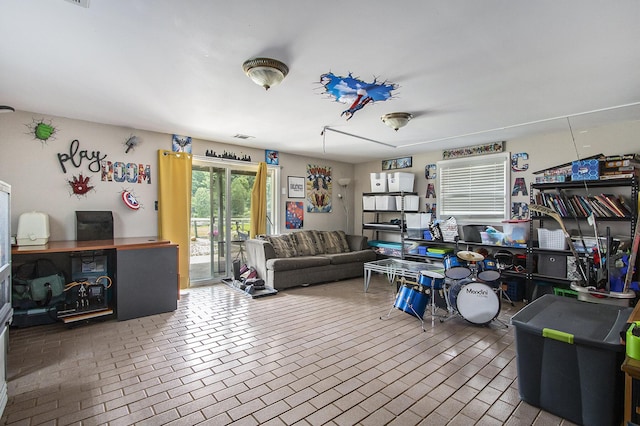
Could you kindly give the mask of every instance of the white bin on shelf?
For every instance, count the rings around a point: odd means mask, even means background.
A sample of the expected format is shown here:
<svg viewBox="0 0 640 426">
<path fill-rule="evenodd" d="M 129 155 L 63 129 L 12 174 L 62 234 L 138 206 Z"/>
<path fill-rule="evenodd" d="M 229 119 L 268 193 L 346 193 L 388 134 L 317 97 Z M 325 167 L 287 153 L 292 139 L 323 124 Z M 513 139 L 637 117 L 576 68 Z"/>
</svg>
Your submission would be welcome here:
<svg viewBox="0 0 640 426">
<path fill-rule="evenodd" d="M 381 193 L 382 192 L 387 192 L 387 175 L 385 171 L 380 173 L 370 173 L 371 185 L 371 192 Z"/>
<path fill-rule="evenodd" d="M 537 228 L 538 235 L 539 247 L 545 249 L 549 249 L 564 250 L 568 249 L 567 241 L 564 234 L 563 230 L 560 229 L 556 230 L 551 230 L 543 228 Z"/>
<path fill-rule="evenodd" d="M 412 173 L 398 172 L 388 173 L 388 184 L 389 192 L 413 192 L 414 181 L 415 175 Z"/>
<path fill-rule="evenodd" d="M 376 208 L 376 197 L 374 196 L 363 196 L 363 210 L 375 210 Z"/>
<path fill-rule="evenodd" d="M 404 211 L 417 211 L 419 208 L 419 196 L 415 195 L 405 195 L 404 198 Z M 396 202 L 395 200 L 396 209 L 400 210 L 403 204 L 403 196 L 396 196 Z"/>
<path fill-rule="evenodd" d="M 395 197 L 390 196 L 386 195 L 376 195 L 375 200 L 376 210 L 381 210 L 392 211 L 396 210 Z"/>
</svg>

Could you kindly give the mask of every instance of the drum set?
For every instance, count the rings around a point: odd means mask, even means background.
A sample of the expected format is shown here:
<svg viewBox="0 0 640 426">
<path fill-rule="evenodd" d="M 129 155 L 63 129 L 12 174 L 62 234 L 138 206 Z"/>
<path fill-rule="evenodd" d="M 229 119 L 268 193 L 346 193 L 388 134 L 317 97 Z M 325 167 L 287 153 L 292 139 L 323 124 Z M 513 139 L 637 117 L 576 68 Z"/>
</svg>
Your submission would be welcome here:
<svg viewBox="0 0 640 426">
<path fill-rule="evenodd" d="M 494 259 L 486 258 L 482 254 L 470 251 L 460 251 L 453 255 L 449 255 L 443 259 L 444 269 L 444 275 L 438 272 L 429 270 L 421 270 L 416 282 L 408 282 L 405 278 L 401 278 L 400 285 L 393 305 L 386 317 L 389 317 L 394 308 L 414 316 L 420 320 L 423 331 L 425 331 L 423 317 L 428 309 L 433 322 L 436 318 L 443 322 L 455 317 L 461 317 L 472 324 L 485 325 L 492 321 L 496 321 L 506 327 L 508 326 L 497 318 L 501 308 L 501 301 L 503 297 L 513 304 L 499 284 L 501 273 L 499 265 Z M 439 306 L 436 302 L 436 292 L 440 295 L 446 307 Z M 445 309 L 446 313 L 442 315 L 437 314 L 437 309 Z"/>
</svg>

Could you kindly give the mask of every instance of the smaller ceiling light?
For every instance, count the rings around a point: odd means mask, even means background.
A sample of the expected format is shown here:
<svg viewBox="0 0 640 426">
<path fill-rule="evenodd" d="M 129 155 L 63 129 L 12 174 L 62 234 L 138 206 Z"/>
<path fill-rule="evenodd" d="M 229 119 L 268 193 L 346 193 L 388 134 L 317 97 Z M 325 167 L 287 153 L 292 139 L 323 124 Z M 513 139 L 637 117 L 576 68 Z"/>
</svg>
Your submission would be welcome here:
<svg viewBox="0 0 640 426">
<path fill-rule="evenodd" d="M 393 113 L 389 113 L 382 116 L 381 119 L 386 125 L 390 127 L 396 131 L 400 128 L 406 126 L 409 120 L 413 118 L 412 114 L 404 112 L 395 112 Z"/>
<path fill-rule="evenodd" d="M 244 62 L 243 67 L 244 72 L 257 84 L 263 87 L 267 90 L 271 87 L 277 85 L 285 78 L 289 71 L 287 65 L 277 60 L 268 58 L 255 58 Z"/>
</svg>

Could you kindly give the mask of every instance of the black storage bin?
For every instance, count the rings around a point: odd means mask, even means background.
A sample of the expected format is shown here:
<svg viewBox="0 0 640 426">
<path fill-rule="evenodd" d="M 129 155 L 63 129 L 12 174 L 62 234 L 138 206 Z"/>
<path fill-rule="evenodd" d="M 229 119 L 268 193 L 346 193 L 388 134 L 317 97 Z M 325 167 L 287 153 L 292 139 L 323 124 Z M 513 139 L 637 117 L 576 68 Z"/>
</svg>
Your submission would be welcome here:
<svg viewBox="0 0 640 426">
<path fill-rule="evenodd" d="M 511 322 L 515 327 L 516 353 L 520 398 L 526 402 L 577 424 L 601 426 L 619 424 L 622 419 L 624 395 L 624 377 L 620 368 L 625 356 L 624 346 L 620 341 L 620 332 L 624 327 L 633 308 L 584 302 L 570 298 L 547 294 L 527 305 L 512 317 Z"/>
<path fill-rule="evenodd" d="M 539 274 L 560 278 L 567 278 L 567 256 L 558 254 L 538 254 L 538 261 L 537 265 Z"/>
</svg>

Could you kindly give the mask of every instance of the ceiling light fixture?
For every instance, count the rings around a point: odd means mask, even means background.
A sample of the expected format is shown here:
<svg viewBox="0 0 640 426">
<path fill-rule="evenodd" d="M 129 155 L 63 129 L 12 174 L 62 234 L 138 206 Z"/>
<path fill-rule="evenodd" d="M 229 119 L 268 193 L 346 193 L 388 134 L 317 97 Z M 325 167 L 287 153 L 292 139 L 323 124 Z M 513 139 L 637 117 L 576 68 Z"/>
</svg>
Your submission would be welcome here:
<svg viewBox="0 0 640 426">
<path fill-rule="evenodd" d="M 246 75 L 250 77 L 255 83 L 263 87 L 267 90 L 271 87 L 277 85 L 285 78 L 289 71 L 287 65 L 277 60 L 268 58 L 256 58 L 245 61 L 243 65 L 243 69 Z"/>
<path fill-rule="evenodd" d="M 0 113 L 16 112 L 15 111 L 15 109 L 13 107 L 4 105 L 0 105 Z"/>
<path fill-rule="evenodd" d="M 406 126 L 409 121 L 413 118 L 412 114 L 404 112 L 395 112 L 393 113 L 389 113 L 382 116 L 381 119 L 386 125 L 390 127 L 396 131 L 400 128 Z"/>
</svg>

